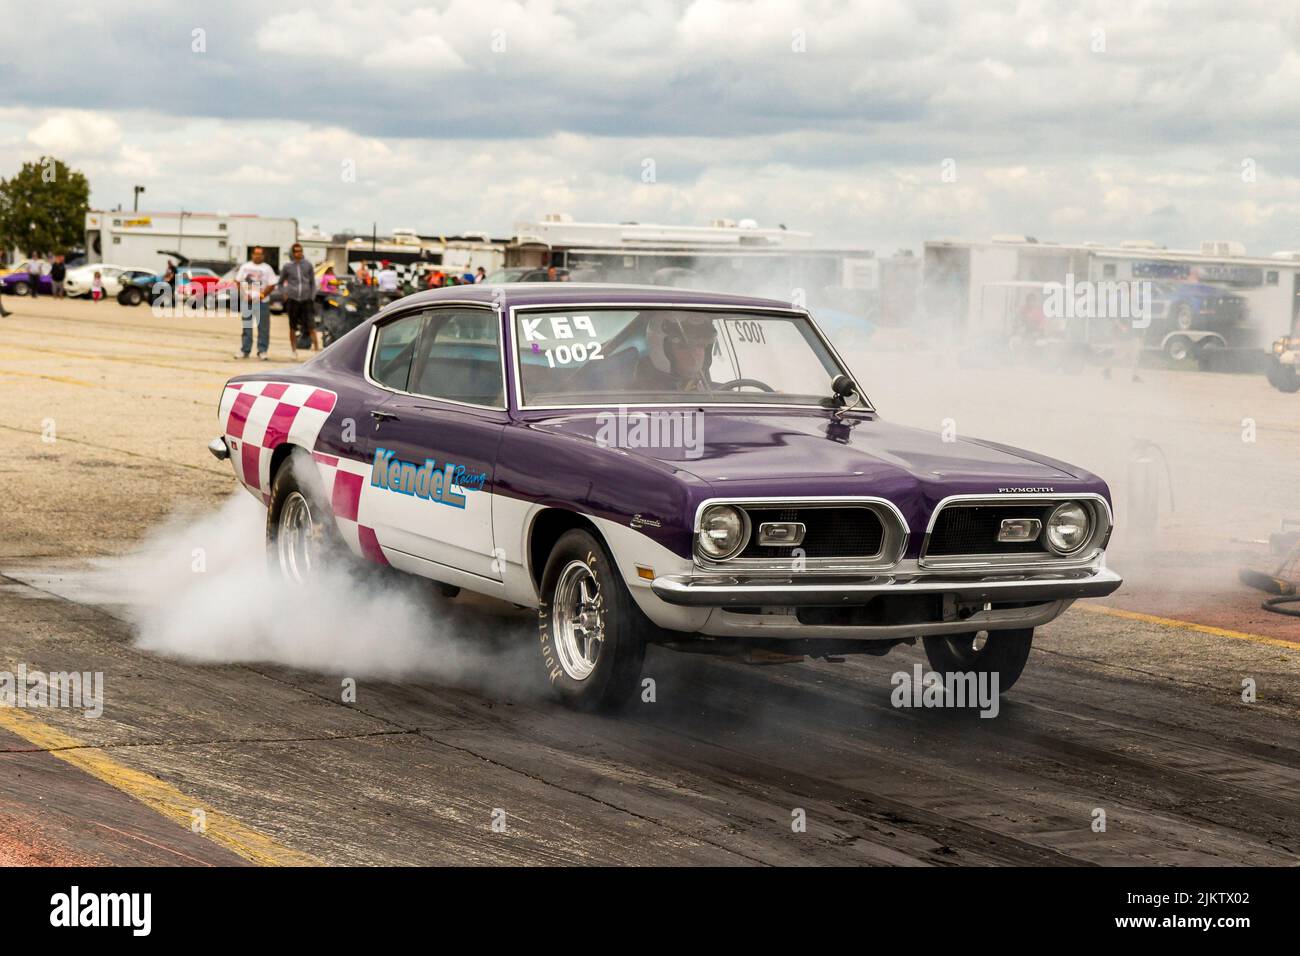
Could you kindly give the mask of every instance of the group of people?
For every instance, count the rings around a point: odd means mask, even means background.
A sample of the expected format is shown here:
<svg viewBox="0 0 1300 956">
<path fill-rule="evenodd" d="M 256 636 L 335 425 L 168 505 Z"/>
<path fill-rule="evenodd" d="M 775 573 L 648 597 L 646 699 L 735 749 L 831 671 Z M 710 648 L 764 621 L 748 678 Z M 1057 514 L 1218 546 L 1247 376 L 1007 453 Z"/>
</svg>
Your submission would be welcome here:
<svg viewBox="0 0 1300 956">
<path fill-rule="evenodd" d="M 282 289 L 286 313 L 289 320 L 290 346 L 294 358 L 298 355 L 298 340 L 304 335 L 309 337 L 313 352 L 321 349 L 320 334 L 316 327 L 314 302 L 316 291 L 315 267 L 305 258 L 303 247 L 296 242 L 291 249 L 291 258 L 281 268 L 278 274 L 265 260 L 265 249 L 259 246 L 252 248 L 249 259 L 234 274 L 245 304 L 241 311 L 241 349 L 233 356 L 237 359 L 250 359 L 256 326 L 257 359 L 264 361 L 268 359 L 270 334 L 269 295 L 277 285 Z"/>
<path fill-rule="evenodd" d="M 55 298 L 62 298 L 66 296 L 65 284 L 67 273 L 66 257 L 60 254 L 47 261 L 44 256 L 33 252 L 24 264 L 29 276 L 28 288 L 32 296 L 36 297 L 42 294 L 42 279 L 47 275 L 50 280 L 50 294 Z M 0 300 L 0 317 L 5 317 L 11 314 Z"/>
</svg>

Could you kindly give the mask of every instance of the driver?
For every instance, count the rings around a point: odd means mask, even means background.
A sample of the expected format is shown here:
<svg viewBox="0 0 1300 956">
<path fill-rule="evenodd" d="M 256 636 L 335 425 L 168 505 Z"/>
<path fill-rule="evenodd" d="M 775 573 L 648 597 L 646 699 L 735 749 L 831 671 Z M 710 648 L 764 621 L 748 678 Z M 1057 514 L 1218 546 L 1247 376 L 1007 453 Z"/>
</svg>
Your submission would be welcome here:
<svg viewBox="0 0 1300 956">
<path fill-rule="evenodd" d="M 648 355 L 641 360 L 634 378 L 634 386 L 637 391 L 666 391 L 703 392 L 713 390 L 717 385 L 708 376 L 717 335 L 713 320 L 710 316 L 687 312 L 662 312 L 651 316 L 646 328 Z"/>
</svg>

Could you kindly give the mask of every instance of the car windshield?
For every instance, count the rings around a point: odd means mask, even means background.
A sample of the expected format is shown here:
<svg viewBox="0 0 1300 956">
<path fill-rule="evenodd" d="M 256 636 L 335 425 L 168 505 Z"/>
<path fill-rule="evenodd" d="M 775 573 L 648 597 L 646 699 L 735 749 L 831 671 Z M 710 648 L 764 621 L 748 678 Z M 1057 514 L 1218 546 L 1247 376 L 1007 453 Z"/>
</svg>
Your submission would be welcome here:
<svg viewBox="0 0 1300 956">
<path fill-rule="evenodd" d="M 583 406 L 621 404 L 690 404 L 707 403 L 834 405 L 831 381 L 844 372 L 805 316 L 757 312 L 678 309 L 572 308 L 520 311 L 515 317 L 515 340 L 524 406 Z"/>
</svg>

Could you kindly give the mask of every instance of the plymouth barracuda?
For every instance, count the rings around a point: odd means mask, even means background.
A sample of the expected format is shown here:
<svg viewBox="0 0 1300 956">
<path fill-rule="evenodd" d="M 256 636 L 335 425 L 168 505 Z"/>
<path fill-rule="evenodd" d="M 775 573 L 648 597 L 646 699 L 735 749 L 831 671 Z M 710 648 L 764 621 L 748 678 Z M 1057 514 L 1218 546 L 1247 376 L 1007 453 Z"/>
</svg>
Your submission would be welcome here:
<svg viewBox="0 0 1300 956">
<path fill-rule="evenodd" d="M 1003 445 L 898 426 L 885 420 L 807 311 L 779 301 L 670 288 L 566 284 L 466 285 L 416 294 L 391 304 L 301 367 L 235 377 L 224 388 L 219 407 L 220 434 L 208 447 L 267 508 L 267 559 L 288 588 L 301 585 L 331 562 L 369 561 L 430 579 L 451 595 L 464 588 L 537 610 L 537 672 L 566 702 L 583 707 L 612 706 L 637 695 L 647 643 L 720 654 L 763 652 L 778 659 L 884 652 L 919 639 L 937 673 L 991 674 L 1005 692 L 1022 673 L 1036 627 L 1055 619 L 1076 599 L 1107 595 L 1121 583 L 1103 561 L 1113 517 L 1107 484 L 1078 467 Z"/>
</svg>

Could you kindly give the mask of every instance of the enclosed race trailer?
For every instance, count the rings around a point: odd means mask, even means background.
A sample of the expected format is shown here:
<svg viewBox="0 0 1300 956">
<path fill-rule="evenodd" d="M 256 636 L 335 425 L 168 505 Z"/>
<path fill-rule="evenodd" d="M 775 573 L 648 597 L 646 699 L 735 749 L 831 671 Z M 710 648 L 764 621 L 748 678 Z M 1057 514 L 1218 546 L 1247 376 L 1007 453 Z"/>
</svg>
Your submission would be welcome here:
<svg viewBox="0 0 1300 956">
<path fill-rule="evenodd" d="M 267 262 L 276 268 L 289 257 L 289 249 L 297 241 L 298 229 L 296 219 L 189 212 L 137 212 L 92 210 L 86 214 L 85 227 L 87 260 L 162 271 L 174 253 L 191 260 L 236 263 L 246 261 L 252 247 L 264 247 Z"/>
</svg>

